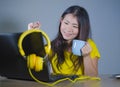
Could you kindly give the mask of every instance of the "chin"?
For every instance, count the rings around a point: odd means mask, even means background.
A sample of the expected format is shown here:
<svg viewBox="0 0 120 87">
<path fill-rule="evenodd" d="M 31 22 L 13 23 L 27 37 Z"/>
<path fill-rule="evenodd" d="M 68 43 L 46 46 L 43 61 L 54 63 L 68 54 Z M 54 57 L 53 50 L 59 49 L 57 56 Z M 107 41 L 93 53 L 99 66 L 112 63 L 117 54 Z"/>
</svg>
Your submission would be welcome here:
<svg viewBox="0 0 120 87">
<path fill-rule="evenodd" d="M 73 40 L 66 38 L 62 38 L 66 41 L 70 41 L 71 42 Z"/>
</svg>

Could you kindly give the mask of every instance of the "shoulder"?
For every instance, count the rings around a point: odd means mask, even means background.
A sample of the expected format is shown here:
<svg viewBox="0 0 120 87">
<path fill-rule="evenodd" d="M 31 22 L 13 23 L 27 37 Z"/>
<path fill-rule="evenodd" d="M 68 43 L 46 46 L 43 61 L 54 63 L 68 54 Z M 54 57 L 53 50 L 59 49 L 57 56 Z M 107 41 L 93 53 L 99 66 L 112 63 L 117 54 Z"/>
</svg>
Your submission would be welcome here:
<svg viewBox="0 0 120 87">
<path fill-rule="evenodd" d="M 90 45 L 90 46 L 95 47 L 96 47 L 96 44 L 93 39 L 89 38 L 87 41 Z"/>
<path fill-rule="evenodd" d="M 96 44 L 93 39 L 90 39 L 90 37 L 87 41 L 90 45 L 92 49 L 91 53 L 90 54 L 92 58 L 96 57 L 100 58 L 100 53 Z"/>
<path fill-rule="evenodd" d="M 94 40 L 90 38 L 89 39 L 88 37 L 87 42 L 91 44 L 95 44 Z"/>
</svg>

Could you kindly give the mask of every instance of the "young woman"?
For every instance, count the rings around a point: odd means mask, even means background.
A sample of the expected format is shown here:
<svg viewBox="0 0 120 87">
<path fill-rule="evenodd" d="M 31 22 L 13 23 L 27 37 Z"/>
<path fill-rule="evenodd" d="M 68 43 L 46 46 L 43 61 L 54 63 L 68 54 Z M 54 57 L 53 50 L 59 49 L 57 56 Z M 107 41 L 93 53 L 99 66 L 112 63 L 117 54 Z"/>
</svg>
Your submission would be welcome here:
<svg viewBox="0 0 120 87">
<path fill-rule="evenodd" d="M 98 74 L 98 59 L 100 58 L 100 54 L 98 50 L 96 45 L 90 36 L 90 25 L 89 16 L 87 12 L 83 7 L 77 6 L 72 6 L 68 8 L 67 8 L 62 15 L 61 18 L 59 26 L 59 28 L 57 36 L 51 43 L 51 51 L 49 55 L 49 58 L 51 63 L 52 69 L 54 74 L 58 74 L 73 75 L 82 75 L 93 76 L 97 76 Z M 86 41 L 86 43 L 82 49 L 81 48 L 82 54 L 82 56 L 77 56 L 72 53 L 72 43 L 73 39 L 76 39 Z M 32 23 L 28 24 L 28 27 L 29 29 L 40 28 L 40 23 L 38 22 L 34 22 L 36 23 Z"/>
</svg>

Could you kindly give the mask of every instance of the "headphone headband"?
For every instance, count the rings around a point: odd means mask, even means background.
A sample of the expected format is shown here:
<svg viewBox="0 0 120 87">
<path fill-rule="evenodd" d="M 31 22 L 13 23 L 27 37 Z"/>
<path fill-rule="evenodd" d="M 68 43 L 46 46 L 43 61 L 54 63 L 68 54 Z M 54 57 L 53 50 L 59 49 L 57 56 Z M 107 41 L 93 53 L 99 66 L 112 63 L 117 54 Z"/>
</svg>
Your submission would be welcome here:
<svg viewBox="0 0 120 87">
<path fill-rule="evenodd" d="M 46 51 L 46 55 L 49 54 L 51 46 L 51 43 L 49 38 L 45 32 L 44 32 L 40 29 L 32 29 L 28 30 L 24 32 L 23 32 L 19 38 L 18 43 L 19 51 L 22 56 L 25 56 L 25 53 L 22 46 L 23 39 L 28 35 L 35 32 L 40 32 L 45 38 L 48 44 L 47 43 L 48 49 Z"/>
</svg>

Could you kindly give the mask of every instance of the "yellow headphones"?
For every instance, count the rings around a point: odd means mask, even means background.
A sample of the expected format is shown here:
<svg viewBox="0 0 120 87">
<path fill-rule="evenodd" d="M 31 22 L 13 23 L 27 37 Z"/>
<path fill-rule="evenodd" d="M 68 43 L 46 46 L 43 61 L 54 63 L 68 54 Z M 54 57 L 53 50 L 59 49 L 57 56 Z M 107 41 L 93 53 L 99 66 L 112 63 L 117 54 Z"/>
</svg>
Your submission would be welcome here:
<svg viewBox="0 0 120 87">
<path fill-rule="evenodd" d="M 40 32 L 45 38 L 48 44 L 47 43 L 47 48 L 49 49 L 45 50 L 46 52 L 46 54 L 44 58 L 41 57 L 36 55 L 35 53 L 34 55 L 34 53 L 27 56 L 27 64 L 28 68 L 33 69 L 38 72 L 39 71 L 43 69 L 43 61 L 44 63 L 43 59 L 46 58 L 47 55 L 49 54 L 51 46 L 49 37 L 48 37 L 46 33 L 45 33 L 40 29 L 30 29 L 32 30 L 28 30 L 22 33 L 19 38 L 18 43 L 18 45 L 19 51 L 22 56 L 26 56 L 22 46 L 22 43 L 25 37 L 30 34 L 36 32 Z"/>
</svg>

